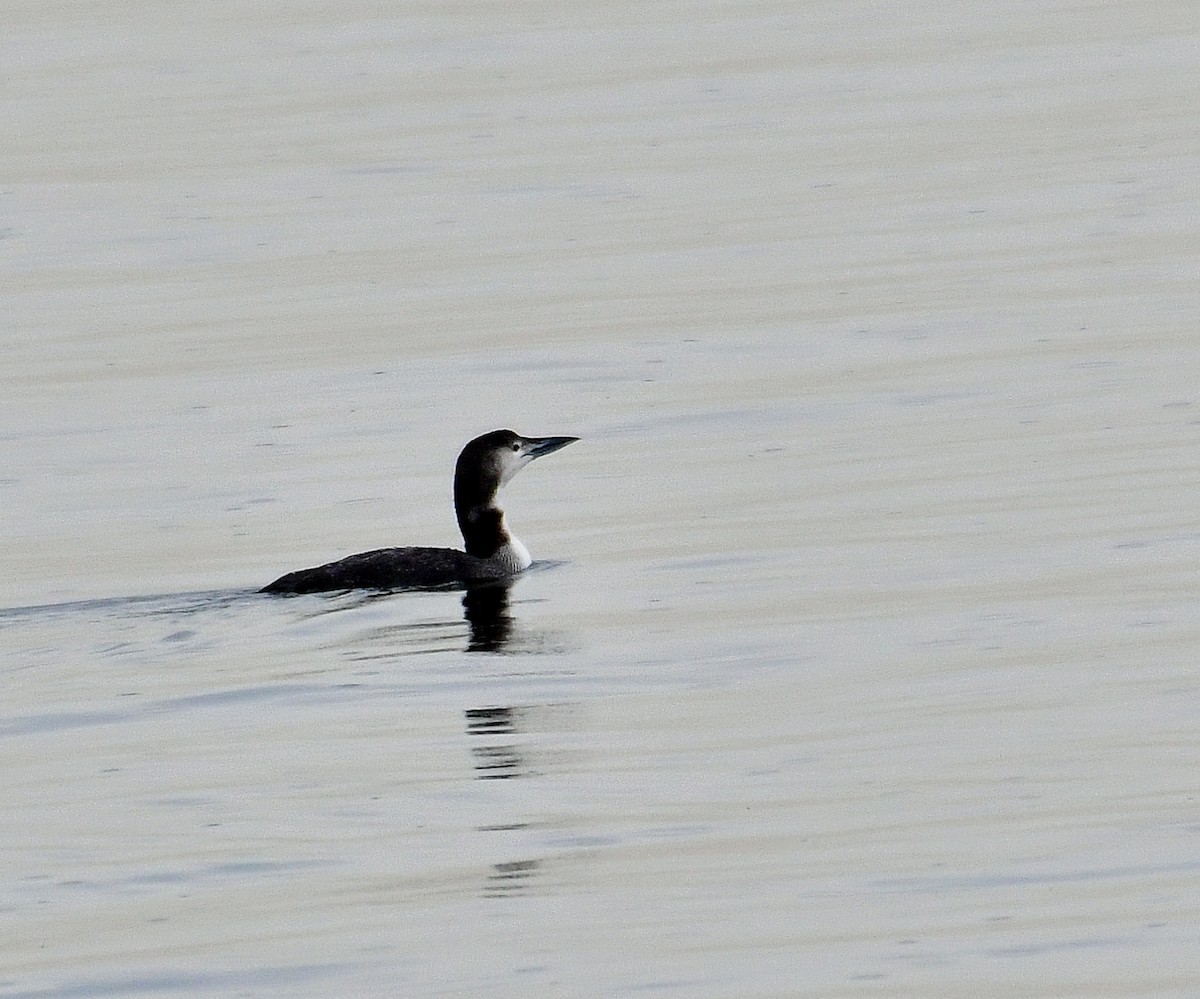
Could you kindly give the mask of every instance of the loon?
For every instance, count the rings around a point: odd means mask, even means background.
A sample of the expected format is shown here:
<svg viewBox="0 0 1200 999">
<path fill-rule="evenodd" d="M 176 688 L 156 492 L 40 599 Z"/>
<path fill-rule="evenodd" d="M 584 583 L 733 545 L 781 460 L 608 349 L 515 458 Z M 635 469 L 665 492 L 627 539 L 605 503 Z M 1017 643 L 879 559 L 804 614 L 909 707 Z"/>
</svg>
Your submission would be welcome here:
<svg viewBox="0 0 1200 999">
<path fill-rule="evenodd" d="M 299 594 L 354 589 L 430 589 L 501 580 L 529 568 L 532 560 L 525 546 L 507 530 L 503 512 L 497 504 L 497 492 L 521 469 L 535 459 L 558 450 L 579 439 L 571 436 L 524 438 L 510 430 L 496 430 L 471 440 L 462 450 L 456 464 L 453 493 L 456 516 L 465 542 L 465 550 L 428 547 L 385 548 L 353 555 L 317 567 L 288 573 L 263 588 L 260 593 Z"/>
</svg>

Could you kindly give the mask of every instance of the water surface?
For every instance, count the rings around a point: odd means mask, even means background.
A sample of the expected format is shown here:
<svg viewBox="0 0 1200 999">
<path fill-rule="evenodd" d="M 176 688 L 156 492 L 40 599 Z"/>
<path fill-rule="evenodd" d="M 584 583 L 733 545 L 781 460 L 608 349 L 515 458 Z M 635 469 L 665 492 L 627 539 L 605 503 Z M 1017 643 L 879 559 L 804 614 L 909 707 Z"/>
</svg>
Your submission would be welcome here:
<svg viewBox="0 0 1200 999">
<path fill-rule="evenodd" d="M 1195 113 L 1200 56 L 1188 5 L 1017 3 L 990 10 L 914 1 L 895 4 L 551 5 L 275 8 L 18 5 L 7 14 L 9 140 L 1 150 L 6 315 L 2 381 L 0 819 L 0 993 L 6 996 L 201 995 L 1131 996 L 1195 994 L 1197 865 L 1197 422 Z M 497 607 L 466 609 L 460 593 L 267 598 L 253 591 L 283 572 L 385 544 L 455 544 L 449 477 L 460 444 L 498 426 L 584 440 L 525 471 L 506 491 L 510 521 L 540 562 Z"/>
</svg>

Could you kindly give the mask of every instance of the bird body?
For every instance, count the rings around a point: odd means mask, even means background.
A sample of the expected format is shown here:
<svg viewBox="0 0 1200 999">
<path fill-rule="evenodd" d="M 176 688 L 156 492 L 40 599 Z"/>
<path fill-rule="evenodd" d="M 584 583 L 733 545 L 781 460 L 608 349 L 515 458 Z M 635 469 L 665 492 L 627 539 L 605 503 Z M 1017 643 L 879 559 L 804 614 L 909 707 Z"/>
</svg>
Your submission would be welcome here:
<svg viewBox="0 0 1200 999">
<path fill-rule="evenodd" d="M 454 483 L 455 510 L 466 550 L 417 546 L 384 548 L 352 555 L 317 567 L 288 573 L 263 588 L 262 593 L 296 594 L 355 589 L 428 589 L 452 587 L 503 579 L 527 569 L 532 562 L 527 548 L 509 532 L 496 498 L 501 487 L 529 462 L 578 440 L 573 437 L 523 438 L 509 430 L 497 430 L 472 440 L 463 449 L 456 464 Z"/>
</svg>

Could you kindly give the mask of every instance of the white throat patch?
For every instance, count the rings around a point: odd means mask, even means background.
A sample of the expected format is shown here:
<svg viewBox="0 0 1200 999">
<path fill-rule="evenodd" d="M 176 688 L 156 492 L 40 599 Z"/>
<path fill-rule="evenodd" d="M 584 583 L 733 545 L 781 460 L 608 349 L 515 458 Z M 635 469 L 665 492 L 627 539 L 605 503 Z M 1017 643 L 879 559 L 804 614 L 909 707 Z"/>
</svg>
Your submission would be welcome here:
<svg viewBox="0 0 1200 999">
<path fill-rule="evenodd" d="M 533 563 L 528 551 L 519 539 L 510 536 L 507 542 L 495 551 L 486 561 L 504 573 L 516 573 L 528 568 Z"/>
</svg>

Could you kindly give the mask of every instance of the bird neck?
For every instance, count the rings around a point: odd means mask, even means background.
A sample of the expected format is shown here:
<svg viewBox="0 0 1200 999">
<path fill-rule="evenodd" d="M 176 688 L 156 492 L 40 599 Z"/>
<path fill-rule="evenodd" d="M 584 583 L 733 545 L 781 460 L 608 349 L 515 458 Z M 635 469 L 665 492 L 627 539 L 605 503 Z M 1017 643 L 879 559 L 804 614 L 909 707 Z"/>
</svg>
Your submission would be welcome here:
<svg viewBox="0 0 1200 999">
<path fill-rule="evenodd" d="M 503 512 L 497 506 L 475 506 L 457 509 L 459 527 L 463 536 L 466 553 L 479 558 L 489 558 L 512 540 L 505 524 Z"/>
</svg>

